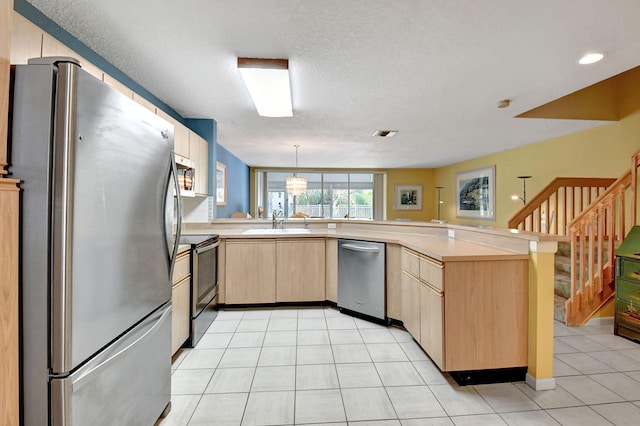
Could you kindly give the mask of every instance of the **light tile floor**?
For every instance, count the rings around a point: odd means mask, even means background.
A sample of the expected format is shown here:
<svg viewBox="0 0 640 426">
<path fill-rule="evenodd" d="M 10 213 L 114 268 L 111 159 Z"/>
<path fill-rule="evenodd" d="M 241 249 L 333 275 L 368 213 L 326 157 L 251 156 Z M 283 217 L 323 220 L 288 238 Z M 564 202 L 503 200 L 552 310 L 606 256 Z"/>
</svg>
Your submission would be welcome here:
<svg viewBox="0 0 640 426">
<path fill-rule="evenodd" d="M 446 374 L 441 373 L 406 331 L 347 316 L 332 308 L 223 310 L 195 349 L 182 351 L 172 365 L 172 411 L 159 425 L 281 425 L 308 424 L 375 426 L 475 425 L 640 425 L 640 345 L 613 335 L 613 326 L 593 326 L 571 328 L 555 323 L 554 369 L 557 385 L 555 390 L 536 392 L 522 382 L 460 387 Z"/>
</svg>

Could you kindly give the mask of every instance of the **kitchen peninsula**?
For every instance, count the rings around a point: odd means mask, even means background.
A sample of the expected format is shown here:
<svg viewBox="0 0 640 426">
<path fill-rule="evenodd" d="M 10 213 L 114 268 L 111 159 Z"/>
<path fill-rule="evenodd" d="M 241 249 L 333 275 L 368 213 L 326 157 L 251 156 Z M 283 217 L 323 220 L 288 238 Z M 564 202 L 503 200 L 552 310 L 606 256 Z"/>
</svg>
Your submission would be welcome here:
<svg viewBox="0 0 640 426">
<path fill-rule="evenodd" d="M 185 224 L 185 231 L 191 233 L 218 233 L 221 239 L 219 258 L 220 302 L 229 305 L 239 305 L 290 302 L 337 302 L 338 238 L 386 242 L 386 311 L 389 319 L 400 321 L 443 372 L 528 367 L 527 382 L 536 389 L 555 387 L 551 369 L 552 354 L 553 317 L 544 315 L 548 303 L 553 304 L 553 281 L 547 282 L 556 246 L 556 242 L 537 235 L 507 230 L 438 223 L 365 221 L 310 220 L 306 221 L 286 220 L 282 230 L 269 230 L 272 224 L 266 220 L 218 220 L 210 224 Z"/>
</svg>

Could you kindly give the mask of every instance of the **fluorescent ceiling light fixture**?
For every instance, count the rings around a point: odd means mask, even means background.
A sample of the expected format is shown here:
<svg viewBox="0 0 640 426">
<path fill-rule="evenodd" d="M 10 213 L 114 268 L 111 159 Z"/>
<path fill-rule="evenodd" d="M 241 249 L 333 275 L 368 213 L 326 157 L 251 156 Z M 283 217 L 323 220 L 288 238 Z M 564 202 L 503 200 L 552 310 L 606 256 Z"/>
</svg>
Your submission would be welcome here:
<svg viewBox="0 0 640 426">
<path fill-rule="evenodd" d="M 603 59 L 604 55 L 605 54 L 599 53 L 590 53 L 583 56 L 583 57 L 579 59 L 578 63 L 582 65 L 586 65 L 595 63 Z"/>
<path fill-rule="evenodd" d="M 290 84 L 287 59 L 269 59 L 247 58 L 238 58 L 237 66 L 253 101 L 259 115 L 265 117 L 293 117 Z"/>
</svg>

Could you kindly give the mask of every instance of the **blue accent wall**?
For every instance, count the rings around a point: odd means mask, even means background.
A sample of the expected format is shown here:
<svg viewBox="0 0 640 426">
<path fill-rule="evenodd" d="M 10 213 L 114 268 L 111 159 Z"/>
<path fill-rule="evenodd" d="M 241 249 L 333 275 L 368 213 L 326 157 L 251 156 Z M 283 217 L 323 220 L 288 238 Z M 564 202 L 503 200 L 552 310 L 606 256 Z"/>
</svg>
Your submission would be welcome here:
<svg viewBox="0 0 640 426">
<path fill-rule="evenodd" d="M 218 144 L 216 148 L 217 156 L 217 160 L 227 166 L 227 206 L 217 206 L 216 215 L 217 219 L 229 218 L 234 212 L 239 211 L 245 213 L 249 212 L 250 174 L 249 166 L 243 162 L 230 152 Z"/>
</svg>

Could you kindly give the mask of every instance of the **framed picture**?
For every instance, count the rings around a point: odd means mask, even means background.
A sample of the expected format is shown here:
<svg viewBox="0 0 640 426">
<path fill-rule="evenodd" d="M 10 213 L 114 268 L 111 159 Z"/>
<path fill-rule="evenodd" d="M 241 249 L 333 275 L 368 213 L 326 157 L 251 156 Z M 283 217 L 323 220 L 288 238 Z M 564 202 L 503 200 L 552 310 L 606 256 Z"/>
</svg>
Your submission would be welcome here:
<svg viewBox="0 0 640 426">
<path fill-rule="evenodd" d="M 226 165 L 220 162 L 216 162 L 216 205 L 222 206 L 227 204 L 227 176 Z"/>
<path fill-rule="evenodd" d="M 489 167 L 462 172 L 456 174 L 456 217 L 482 219 L 495 219 L 495 165 Z"/>
<path fill-rule="evenodd" d="M 395 210 L 422 210 L 422 185 L 396 185 L 395 204 Z"/>
</svg>

